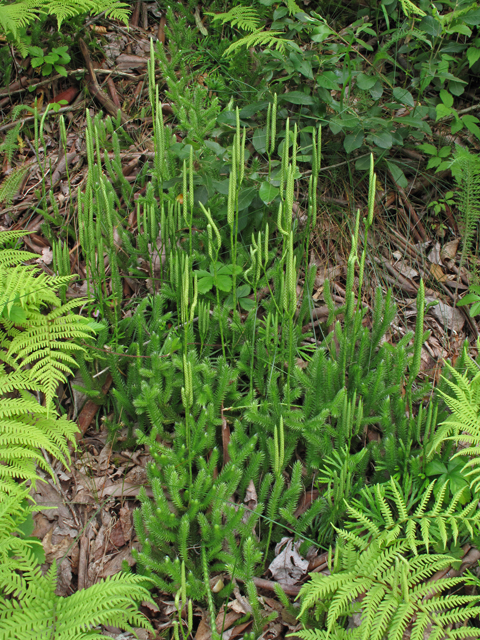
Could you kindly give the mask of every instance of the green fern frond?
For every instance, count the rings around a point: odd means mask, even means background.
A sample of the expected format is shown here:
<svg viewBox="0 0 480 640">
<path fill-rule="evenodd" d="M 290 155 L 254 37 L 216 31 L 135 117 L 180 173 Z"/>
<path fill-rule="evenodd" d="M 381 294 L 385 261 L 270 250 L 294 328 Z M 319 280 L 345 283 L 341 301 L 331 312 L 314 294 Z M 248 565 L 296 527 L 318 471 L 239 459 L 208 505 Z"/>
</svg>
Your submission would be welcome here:
<svg viewBox="0 0 480 640">
<path fill-rule="evenodd" d="M 65 19 L 86 13 L 95 14 L 104 12 L 110 18 L 119 20 L 127 24 L 130 11 L 129 4 L 115 0 L 24 0 L 20 2 L 6 3 L 0 3 L 0 28 L 7 33 L 11 33 L 16 39 L 18 29 L 29 25 L 36 20 L 42 14 L 52 15 L 56 17 L 59 30 Z"/>
<path fill-rule="evenodd" d="M 352 500 L 350 504 L 346 503 L 349 518 L 345 524 L 347 531 L 340 531 L 341 535 L 360 546 L 361 534 L 367 531 L 376 538 L 380 539 L 389 544 L 398 539 L 406 541 L 413 554 L 418 556 L 418 548 L 424 545 L 427 551 L 432 544 L 441 542 L 446 549 L 447 539 L 452 539 L 456 544 L 459 537 L 479 535 L 480 529 L 480 512 L 474 507 L 477 501 L 473 500 L 462 509 L 458 508 L 464 490 L 458 491 L 450 500 L 448 506 L 444 503 L 448 482 L 443 484 L 437 494 L 433 506 L 427 509 L 431 497 L 437 481 L 432 481 L 422 495 L 412 496 L 405 495 L 399 483 L 393 478 L 389 482 L 365 488 L 361 491 L 359 499 Z M 409 513 L 415 504 L 417 505 L 413 514 Z"/>
<path fill-rule="evenodd" d="M 231 44 L 226 50 L 223 55 L 228 56 L 241 47 L 251 48 L 249 47 L 262 46 L 267 48 L 276 47 L 274 48 L 282 53 L 285 52 L 288 42 L 289 41 L 277 36 L 283 35 L 283 32 L 279 31 L 264 31 L 260 28 L 250 34 Z"/>
<path fill-rule="evenodd" d="M 0 145 L 0 154 L 5 154 L 8 161 L 10 163 L 12 162 L 13 154 L 18 148 L 18 142 L 17 140 L 22 124 L 21 120 L 11 129 L 7 132 L 3 141 Z M 1 14 L 1 7 L 0 9 L 0 16 Z"/>
<path fill-rule="evenodd" d="M 132 632 L 134 627 L 153 630 L 147 619 L 138 611 L 137 602 L 153 600 L 144 584 L 150 582 L 145 577 L 120 573 L 66 598 L 59 597 L 55 593 L 57 578 L 55 561 L 44 576 L 32 552 L 32 542 L 17 536 L 18 528 L 32 511 L 36 510 L 35 506 L 26 506 L 25 502 L 29 489 L 21 486 L 15 495 L 7 496 L 0 494 L 0 593 L 8 598 L 2 597 L 0 611 L 0 640 L 51 640 L 80 640 L 97 637 L 104 637 L 95 627 L 102 625 L 114 625 Z"/>
<path fill-rule="evenodd" d="M 286 0 L 287 7 L 289 14 L 290 15 L 294 15 L 298 13 L 302 13 L 303 12 L 301 8 L 296 4 L 295 0 Z"/>
<path fill-rule="evenodd" d="M 478 155 L 471 153 L 466 149 L 457 145 L 451 165 L 452 174 L 455 178 L 458 189 L 456 196 L 458 208 L 460 212 L 462 224 L 463 245 L 461 257 L 461 266 L 470 250 L 476 224 L 480 217 L 480 159 Z"/>
<path fill-rule="evenodd" d="M 26 235 L 27 235 L 33 232 L 18 230 L 14 230 L 10 231 L 9 230 L 0 232 L 0 247 L 8 243 L 21 238 Z"/>
<path fill-rule="evenodd" d="M 22 2 L 4 3 L 0 3 L 0 27 L 5 33 L 12 33 L 16 39 L 18 29 L 27 26 L 37 19 L 40 13 L 39 3 L 35 0 L 23 0 Z"/>
<path fill-rule="evenodd" d="M 105 15 L 111 19 L 115 19 L 127 24 L 130 12 L 130 8 L 127 3 L 116 0 L 39 0 L 42 9 L 49 13 L 48 14 L 56 17 L 59 29 L 61 28 L 62 22 L 68 18 L 86 13 L 95 14 L 105 12 Z"/>
<path fill-rule="evenodd" d="M 233 27 L 238 26 L 241 30 L 253 32 L 259 28 L 260 19 L 258 13 L 254 8 L 239 5 L 234 7 L 227 12 L 218 14 L 206 12 L 206 15 L 212 16 L 213 21 L 221 20 L 222 24 L 228 23 Z"/>
<path fill-rule="evenodd" d="M 2 185 L 0 187 L 0 203 L 10 205 L 17 193 L 21 183 L 29 168 L 30 167 L 20 166 L 12 171 L 3 181 Z M 0 15 L 2 8 L 0 5 Z"/>
<path fill-rule="evenodd" d="M 28 392 L 19 390 L 20 397 L 10 398 L 3 397 L 0 403 L 0 460 L 4 463 L 0 465 L 0 491 L 11 492 L 11 479 L 16 478 L 34 481 L 38 477 L 35 469 L 37 465 L 51 474 L 50 466 L 40 452 L 38 448 L 42 448 L 50 455 L 68 466 L 70 459 L 68 442 L 75 443 L 75 434 L 78 430 L 76 424 L 63 417 L 49 416 L 46 408 L 41 406 Z M 11 376 L 0 375 L 0 391 L 4 390 L 3 380 Z"/>
<path fill-rule="evenodd" d="M 443 578 L 436 581 L 434 590 L 427 580 L 433 573 L 450 565 L 453 559 L 446 555 L 419 555 L 410 560 L 405 557 L 408 547 L 408 541 L 397 541 L 387 547 L 380 539 L 373 539 L 367 549 L 360 549 L 350 540 L 340 547 L 340 567 L 330 575 L 311 574 L 311 580 L 303 586 L 300 593 L 301 603 L 300 617 L 320 601 L 327 611 L 326 618 L 327 633 L 337 632 L 340 620 L 361 609 L 361 622 L 356 638 L 363 640 L 382 640 L 386 637 L 401 640 L 404 630 L 411 625 L 411 638 L 423 638 L 423 631 L 426 625 L 432 626 L 432 637 L 449 637 L 452 620 L 457 620 L 465 624 L 480 612 L 480 607 L 471 606 L 478 601 L 477 596 L 460 596 L 442 595 L 443 592 L 461 583 L 463 578 Z M 315 640 L 318 636 L 315 631 L 304 630 L 302 637 L 306 640 Z M 355 599 L 362 595 L 360 603 L 355 603 Z M 463 637 L 454 634 L 450 637 Z"/>
<path fill-rule="evenodd" d="M 417 15 L 422 17 L 426 15 L 424 11 L 418 7 L 410 0 L 399 0 L 403 11 L 406 16 L 409 17 L 412 15 Z"/>
</svg>

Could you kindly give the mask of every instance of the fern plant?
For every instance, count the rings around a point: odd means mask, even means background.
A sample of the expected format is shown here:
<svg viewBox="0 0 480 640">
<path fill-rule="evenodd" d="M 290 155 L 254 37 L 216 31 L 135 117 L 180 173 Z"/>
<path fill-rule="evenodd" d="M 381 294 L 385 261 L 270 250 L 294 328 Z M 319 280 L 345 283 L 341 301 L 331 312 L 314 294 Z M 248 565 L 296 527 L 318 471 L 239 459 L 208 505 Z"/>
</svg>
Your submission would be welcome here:
<svg viewBox="0 0 480 640">
<path fill-rule="evenodd" d="M 59 30 L 64 21 L 71 17 L 87 13 L 96 14 L 105 12 L 108 17 L 128 23 L 129 5 L 118 0 L 70 0 L 66 2 L 62 0 L 23 0 L 19 2 L 8 3 L 4 2 L 0 3 L 0 27 L 4 32 L 17 38 L 19 29 L 27 27 L 44 13 L 56 17 Z"/>
<path fill-rule="evenodd" d="M 301 617 L 310 609 L 315 608 L 325 630 L 305 629 L 295 634 L 306 640 L 331 637 L 344 637 L 359 640 L 402 640 L 407 629 L 411 638 L 420 639 L 427 633 L 429 638 L 465 638 L 468 634 L 467 623 L 480 612 L 479 596 L 443 594 L 446 590 L 454 588 L 463 583 L 464 578 L 440 578 L 433 583 L 425 581 L 437 571 L 447 568 L 455 559 L 447 555 L 435 554 L 419 554 L 408 560 L 409 543 L 405 540 L 394 541 L 389 544 L 378 538 L 371 540 L 340 532 L 330 576 L 315 572 L 301 590 Z M 357 629 L 345 630 L 345 620 L 355 613 L 360 613 L 361 623 Z M 457 627 L 457 622 L 466 625 Z"/>
<path fill-rule="evenodd" d="M 83 317 L 72 313 L 72 310 L 82 304 L 82 300 L 72 300 L 62 305 L 54 290 L 71 281 L 71 276 L 63 277 L 48 276 L 37 267 L 23 264 L 26 260 L 36 258 L 36 254 L 11 250 L 5 250 L 0 260 L 0 360 L 17 372 L 24 371 L 33 385 L 45 393 L 47 410 L 50 410 L 58 383 L 66 381 L 66 376 L 72 373 L 71 368 L 77 366 L 72 354 L 85 349 L 72 340 L 87 340 L 93 333 L 95 324 Z M 1 232 L 0 237 L 0 247 L 14 238 L 20 238 L 24 232 Z M 44 309 L 54 308 L 45 314 Z"/>
<path fill-rule="evenodd" d="M 433 439 L 429 452 L 431 456 L 444 443 L 452 442 L 461 445 L 453 457 L 470 456 L 463 469 L 466 478 L 470 480 L 470 486 L 477 496 L 480 489 L 480 376 L 477 363 L 471 358 L 467 356 L 463 360 L 465 364 L 465 373 L 461 373 L 457 368 L 452 367 L 449 363 L 445 363 L 445 369 L 451 375 L 445 381 L 449 388 L 450 393 L 440 390 L 439 392 L 452 413 L 438 428 Z"/>
<path fill-rule="evenodd" d="M 32 542 L 18 536 L 19 528 L 30 512 L 37 510 L 35 506 L 24 506 L 29 489 L 20 484 L 18 492 L 8 496 L 0 490 L 0 640 L 80 640 L 104 636 L 97 627 L 102 624 L 119 626 L 130 631 L 136 626 L 153 630 L 150 623 L 138 610 L 137 602 L 152 601 L 149 591 L 145 586 L 146 579 L 140 576 L 119 574 L 96 584 L 67 598 L 56 596 L 56 565 L 55 561 L 44 576 L 31 548 Z"/>
<path fill-rule="evenodd" d="M 471 153 L 466 149 L 457 145 L 455 151 L 453 160 L 450 164 L 452 172 L 457 184 L 457 190 L 456 197 L 458 209 L 460 213 L 462 226 L 461 231 L 463 238 L 463 244 L 460 262 L 460 269 L 462 268 L 470 252 L 476 224 L 480 217 L 480 156 Z"/>
<path fill-rule="evenodd" d="M 348 518 L 344 525 L 347 530 L 354 532 L 357 536 L 366 535 L 385 540 L 388 545 L 397 539 L 406 540 L 413 555 L 418 555 L 418 547 L 425 547 L 428 554 L 432 546 L 442 551 L 447 550 L 447 543 L 452 542 L 456 546 L 478 536 L 480 523 L 480 514 L 477 508 L 478 500 L 474 500 L 462 507 L 460 503 L 462 491 L 458 491 L 448 503 L 445 499 L 448 482 L 441 486 L 435 499 L 433 494 L 437 479 L 423 487 L 416 487 L 411 477 L 407 483 L 406 492 L 393 476 L 387 483 L 371 485 L 364 488 L 360 491 L 359 497 L 347 502 L 346 507 Z"/>
</svg>

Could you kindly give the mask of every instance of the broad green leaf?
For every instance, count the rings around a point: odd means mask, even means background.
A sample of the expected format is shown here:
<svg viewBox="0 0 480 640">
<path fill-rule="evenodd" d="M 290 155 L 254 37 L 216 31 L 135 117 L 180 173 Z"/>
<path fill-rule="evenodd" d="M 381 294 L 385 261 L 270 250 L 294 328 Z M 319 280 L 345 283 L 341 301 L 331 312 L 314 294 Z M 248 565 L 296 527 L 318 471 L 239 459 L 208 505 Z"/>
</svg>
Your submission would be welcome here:
<svg viewBox="0 0 480 640">
<path fill-rule="evenodd" d="M 225 153 L 226 149 L 216 142 L 212 140 L 205 140 L 204 144 L 208 148 L 212 150 L 218 157 L 223 158 L 223 157 Z"/>
<path fill-rule="evenodd" d="M 215 190 L 219 193 L 223 195 L 228 195 L 229 191 L 229 178 L 226 179 L 221 181 L 217 180 L 212 180 L 212 184 Z"/>
<path fill-rule="evenodd" d="M 377 81 L 377 76 L 368 75 L 361 72 L 356 78 L 356 82 L 358 87 L 363 90 L 368 90 L 374 87 Z"/>
<path fill-rule="evenodd" d="M 313 73 L 311 63 L 303 58 L 300 54 L 294 52 L 290 52 L 289 57 L 295 70 L 300 73 L 305 77 L 309 79 L 313 79 Z"/>
<path fill-rule="evenodd" d="M 13 305 L 9 310 L 5 307 L 3 311 L 2 316 L 6 317 L 15 324 L 21 324 L 26 322 L 27 318 L 26 314 L 22 307 L 17 305 Z"/>
<path fill-rule="evenodd" d="M 64 66 L 59 65 L 54 65 L 56 72 L 65 77 L 69 76 L 68 75 L 67 71 Z"/>
<path fill-rule="evenodd" d="M 369 90 L 369 92 L 371 96 L 374 100 L 378 100 L 382 97 L 384 89 L 383 86 L 382 81 L 381 83 L 378 79 L 377 81 L 373 87 Z"/>
<path fill-rule="evenodd" d="M 466 83 L 458 79 L 454 79 L 456 80 L 450 80 L 448 84 L 448 88 L 451 93 L 456 96 L 461 96 L 464 92 L 466 87 Z"/>
<path fill-rule="evenodd" d="M 442 26 L 439 20 L 436 19 L 432 16 L 424 16 L 418 25 L 419 29 L 423 31 L 429 35 L 436 37 L 440 35 L 442 31 Z"/>
<path fill-rule="evenodd" d="M 217 267 L 218 267 L 216 272 L 217 274 L 226 275 L 231 275 L 234 273 L 238 274 L 242 273 L 242 269 L 239 264 L 235 266 L 231 264 L 221 265 L 217 262 Z"/>
<path fill-rule="evenodd" d="M 427 169 L 434 168 L 439 166 L 441 162 L 441 158 L 435 156 L 428 161 L 427 165 Z"/>
<path fill-rule="evenodd" d="M 480 314 L 480 301 L 472 305 L 471 309 L 470 310 L 470 316 L 473 317 Z"/>
<path fill-rule="evenodd" d="M 259 195 L 262 201 L 267 204 L 271 203 L 279 193 L 279 188 L 275 187 L 266 181 L 261 184 L 259 191 Z"/>
<path fill-rule="evenodd" d="M 480 49 L 479 49 L 475 47 L 470 47 L 467 51 L 467 58 L 469 63 L 469 67 L 472 67 L 475 63 L 480 57 Z"/>
<path fill-rule="evenodd" d="M 317 75 L 317 82 L 318 86 L 328 90 L 336 90 L 340 89 L 340 85 L 338 83 L 338 79 L 333 71 L 327 71 L 321 72 Z"/>
<path fill-rule="evenodd" d="M 451 147 L 449 146 L 444 146 L 439 150 L 438 155 L 441 158 L 445 158 L 449 156 L 451 152 Z"/>
<path fill-rule="evenodd" d="M 342 121 L 338 118 L 332 118 L 329 123 L 329 127 L 333 135 L 337 135 L 339 132 L 343 130 L 343 125 Z"/>
<path fill-rule="evenodd" d="M 457 33 L 469 37 L 473 34 L 472 33 L 471 29 L 465 24 L 459 23 L 457 24 L 452 26 L 446 29 L 446 33 L 450 34 L 454 34 Z"/>
<path fill-rule="evenodd" d="M 257 193 L 256 189 L 253 187 L 248 187 L 241 190 L 239 194 L 238 201 L 238 211 L 242 211 L 249 206 L 255 197 Z"/>
<path fill-rule="evenodd" d="M 479 8 L 475 8 L 475 9 L 462 16 L 462 21 L 471 26 L 476 26 L 480 24 L 480 10 Z"/>
<path fill-rule="evenodd" d="M 463 129 L 464 125 L 463 119 L 458 118 L 451 124 L 450 129 L 452 134 L 454 134 Z"/>
<path fill-rule="evenodd" d="M 28 52 L 31 56 L 43 58 L 44 54 L 43 50 L 40 47 L 36 46 L 32 46 L 28 48 Z"/>
<path fill-rule="evenodd" d="M 439 460 L 434 459 L 427 464 L 425 471 L 426 475 L 430 476 L 442 474 L 447 472 L 447 466 Z"/>
<path fill-rule="evenodd" d="M 393 142 L 392 137 L 390 133 L 385 131 L 375 134 L 371 134 L 369 137 L 376 146 L 383 149 L 391 149 Z"/>
<path fill-rule="evenodd" d="M 453 106 L 453 101 L 454 103 L 453 97 L 449 92 L 444 89 L 443 88 L 440 92 L 440 98 L 445 106 L 449 108 Z"/>
<path fill-rule="evenodd" d="M 241 306 L 244 310 L 248 311 L 252 310 L 255 306 L 255 301 L 247 297 L 240 297 L 239 300 L 240 308 Z"/>
<path fill-rule="evenodd" d="M 250 118 L 255 115 L 264 110 L 268 107 L 269 101 L 265 100 L 263 101 L 253 102 L 240 110 L 240 118 Z"/>
<path fill-rule="evenodd" d="M 428 135 L 433 134 L 429 125 L 426 121 L 422 120 L 422 117 L 410 116 L 402 116 L 404 117 L 394 118 L 394 122 L 398 123 L 402 125 L 409 126 L 416 128 Z"/>
<path fill-rule="evenodd" d="M 229 126 L 235 127 L 236 125 L 236 114 L 234 111 L 226 110 L 219 114 L 217 118 L 217 123 L 221 124 L 225 124 Z"/>
<path fill-rule="evenodd" d="M 197 284 L 199 293 L 204 294 L 211 290 L 213 286 L 214 282 L 213 278 L 210 274 L 209 276 L 203 277 L 198 280 Z"/>
<path fill-rule="evenodd" d="M 402 169 L 395 163 L 391 161 L 387 161 L 387 165 L 397 185 L 404 189 L 408 188 L 408 182 L 404 173 Z"/>
<path fill-rule="evenodd" d="M 349 134 L 345 136 L 344 143 L 344 148 L 347 154 L 351 153 L 355 150 L 361 147 L 364 141 L 364 133 L 360 130 L 355 133 Z"/>
<path fill-rule="evenodd" d="M 231 290 L 232 286 L 232 279 L 230 276 L 226 275 L 218 275 L 216 279 L 216 284 L 217 288 L 225 292 L 229 292 Z"/>
<path fill-rule="evenodd" d="M 311 40 L 318 43 L 322 42 L 334 32 L 326 25 L 322 24 L 314 28 L 311 36 Z"/>
<path fill-rule="evenodd" d="M 420 145 L 417 148 L 429 155 L 436 156 L 437 154 L 437 149 L 432 145 L 428 143 L 424 143 Z"/>
<path fill-rule="evenodd" d="M 468 293 L 461 299 L 457 301 L 457 306 L 465 306 L 465 305 L 480 301 L 480 299 L 478 295 L 474 293 Z"/>
<path fill-rule="evenodd" d="M 280 99 L 293 104 L 306 105 L 314 105 L 314 99 L 310 96 L 300 91 L 292 91 L 281 95 L 279 98 Z"/>
<path fill-rule="evenodd" d="M 443 104 L 437 104 L 436 107 L 436 118 L 437 122 L 441 118 L 449 116 L 452 112 L 452 109 L 447 106 Z"/>
<path fill-rule="evenodd" d="M 396 100 L 402 104 L 413 107 L 415 103 L 412 94 L 407 90 L 396 86 L 393 90 L 393 95 Z"/>
<path fill-rule="evenodd" d="M 471 115 L 466 115 L 462 117 L 462 120 L 468 130 L 480 140 L 480 129 L 476 123 L 479 122 L 478 118 Z"/>
<path fill-rule="evenodd" d="M 248 296 L 250 294 L 251 288 L 248 284 L 243 284 L 245 285 L 241 285 L 236 289 L 237 297 L 239 297 L 239 298 Z"/>
<path fill-rule="evenodd" d="M 256 151 L 263 154 L 266 150 L 266 128 L 259 128 L 261 129 L 256 129 L 252 139 L 252 143 Z"/>
</svg>

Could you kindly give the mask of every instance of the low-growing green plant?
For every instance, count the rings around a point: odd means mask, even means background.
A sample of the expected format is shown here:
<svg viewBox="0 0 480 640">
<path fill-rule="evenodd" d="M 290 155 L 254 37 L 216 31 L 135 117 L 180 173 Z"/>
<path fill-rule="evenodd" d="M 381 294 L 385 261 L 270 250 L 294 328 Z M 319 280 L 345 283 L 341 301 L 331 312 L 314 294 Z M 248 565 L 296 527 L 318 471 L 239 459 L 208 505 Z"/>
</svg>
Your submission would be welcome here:
<svg viewBox="0 0 480 640">
<path fill-rule="evenodd" d="M 40 47 L 35 46 L 27 48 L 31 58 L 31 65 L 33 68 L 37 68 L 41 67 L 42 76 L 46 76 L 51 74 L 53 70 L 62 75 L 67 77 L 67 72 L 64 65 L 69 63 L 71 59 L 67 52 L 68 48 L 65 46 L 53 48 L 45 54 Z"/>
</svg>

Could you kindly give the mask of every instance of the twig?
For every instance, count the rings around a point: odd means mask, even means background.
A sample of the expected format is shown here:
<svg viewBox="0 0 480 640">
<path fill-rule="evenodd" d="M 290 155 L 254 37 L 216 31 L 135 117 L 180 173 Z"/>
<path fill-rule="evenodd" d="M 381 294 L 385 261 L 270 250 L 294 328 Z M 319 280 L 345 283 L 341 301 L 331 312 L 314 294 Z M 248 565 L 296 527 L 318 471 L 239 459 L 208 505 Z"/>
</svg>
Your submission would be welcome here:
<svg viewBox="0 0 480 640">
<path fill-rule="evenodd" d="M 108 112 L 114 117 L 117 117 L 118 113 L 120 113 L 120 118 L 123 125 L 127 124 L 129 120 L 127 117 L 101 89 L 97 81 L 95 71 L 93 67 L 87 45 L 81 37 L 79 41 L 80 48 L 86 64 L 88 72 L 88 76 L 87 83 L 88 87 L 91 92 Z"/>
<path fill-rule="evenodd" d="M 73 110 L 77 110 L 85 107 L 85 102 L 83 99 L 80 103 L 73 105 L 69 105 L 65 107 L 61 108 L 57 111 L 49 110 L 48 115 L 56 114 L 54 115 L 65 113 Z M 18 120 L 9 123 L 0 127 L 0 132 L 13 128 L 19 122 Z M 34 121 L 35 116 L 29 116 L 20 120 L 22 125 L 28 122 Z"/>
<path fill-rule="evenodd" d="M 34 80 L 19 88 L 9 91 L 4 91 L 0 93 L 0 98 L 13 96 L 14 95 L 25 91 L 30 88 L 34 90 L 39 87 L 50 84 L 55 81 L 65 77 L 64 75 L 58 74 L 59 75 L 52 76 L 46 79 L 38 81 Z M 98 75 L 113 75 L 138 80 L 142 79 L 145 75 L 145 73 L 139 75 L 135 75 L 113 69 L 96 69 L 98 68 L 92 70 Z M 86 74 L 88 71 L 84 67 L 66 71 L 68 76 L 80 74 Z"/>
</svg>

